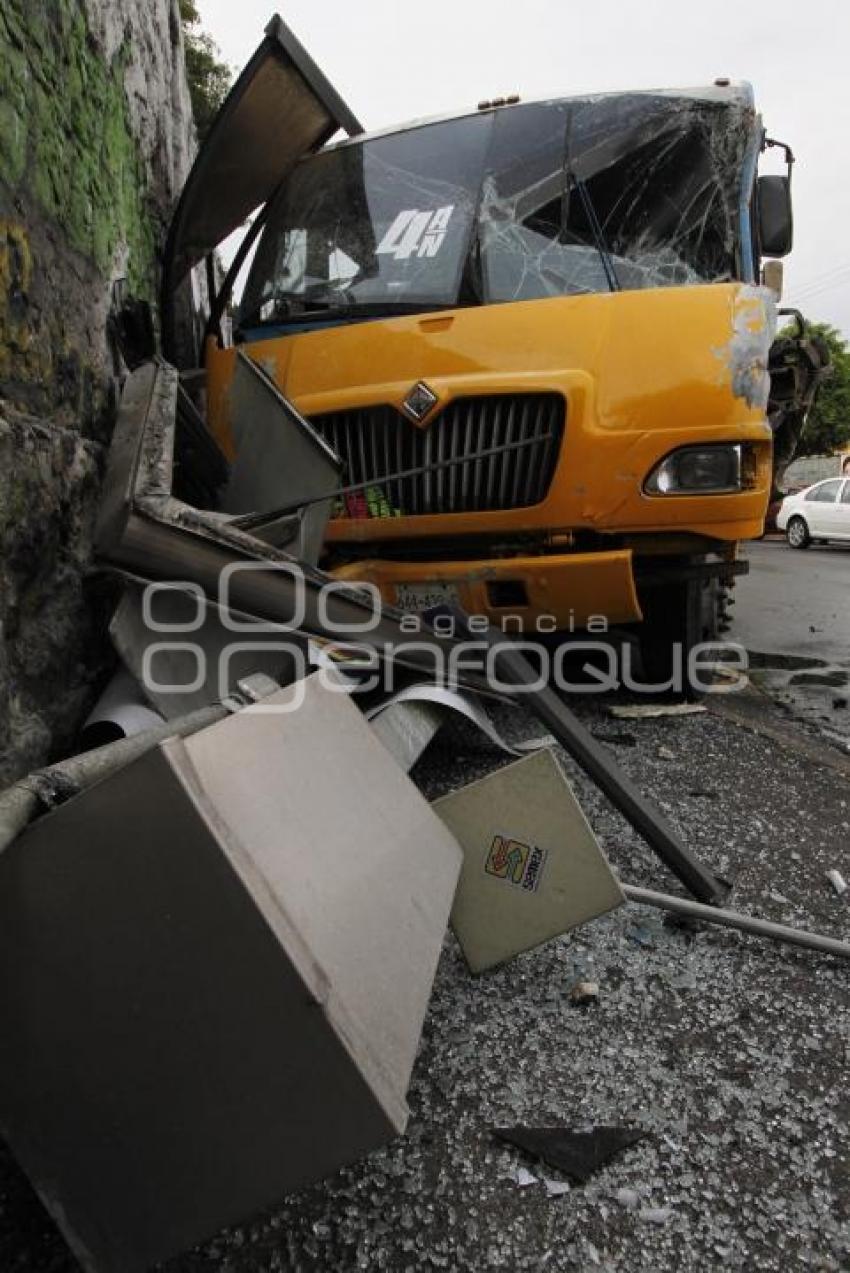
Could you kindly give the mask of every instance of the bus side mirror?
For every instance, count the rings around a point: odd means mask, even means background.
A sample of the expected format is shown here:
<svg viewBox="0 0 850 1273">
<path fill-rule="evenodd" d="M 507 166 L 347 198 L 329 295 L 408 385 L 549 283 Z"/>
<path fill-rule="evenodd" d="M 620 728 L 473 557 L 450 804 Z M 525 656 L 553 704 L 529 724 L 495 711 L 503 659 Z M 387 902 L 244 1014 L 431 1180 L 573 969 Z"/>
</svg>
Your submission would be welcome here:
<svg viewBox="0 0 850 1273">
<path fill-rule="evenodd" d="M 790 177 L 782 175 L 765 175 L 758 178 L 757 189 L 757 208 L 760 251 L 764 257 L 783 257 L 791 251 L 793 242 L 793 222 Z"/>
</svg>

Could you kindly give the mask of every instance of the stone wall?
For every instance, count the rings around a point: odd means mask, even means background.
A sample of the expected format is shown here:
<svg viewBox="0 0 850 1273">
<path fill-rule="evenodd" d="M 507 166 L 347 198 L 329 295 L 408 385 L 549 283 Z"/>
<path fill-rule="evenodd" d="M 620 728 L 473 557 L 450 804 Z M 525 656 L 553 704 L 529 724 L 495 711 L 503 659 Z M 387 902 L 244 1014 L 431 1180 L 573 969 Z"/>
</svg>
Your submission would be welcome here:
<svg viewBox="0 0 850 1273">
<path fill-rule="evenodd" d="M 113 281 L 124 277 L 134 296 L 156 300 L 160 254 L 171 209 L 192 161 L 194 135 L 176 0 L 4 0 L 0 8 L 0 781 L 5 781 L 67 746 L 108 661 L 103 622 L 104 583 L 89 570 L 91 533 L 104 457 L 114 413 L 118 368 L 106 337 Z"/>
</svg>

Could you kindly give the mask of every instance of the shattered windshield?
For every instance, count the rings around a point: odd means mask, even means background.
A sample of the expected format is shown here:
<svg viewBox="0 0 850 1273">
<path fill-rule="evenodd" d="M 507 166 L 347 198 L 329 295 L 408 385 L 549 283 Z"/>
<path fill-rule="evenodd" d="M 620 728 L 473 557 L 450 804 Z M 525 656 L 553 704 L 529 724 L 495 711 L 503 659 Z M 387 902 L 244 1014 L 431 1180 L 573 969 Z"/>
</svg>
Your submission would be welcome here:
<svg viewBox="0 0 850 1273">
<path fill-rule="evenodd" d="M 485 298 L 491 301 L 721 281 L 735 277 L 739 190 L 749 126 L 743 112 L 715 102 L 634 94 L 530 107 L 502 114 L 482 192 L 480 242 Z"/>
<path fill-rule="evenodd" d="M 416 128 L 327 151 L 299 163 L 273 205 L 242 305 L 242 324 L 284 322 L 309 313 L 369 306 L 387 309 L 511 301 L 592 292 L 724 281 L 739 276 L 739 211 L 744 157 L 755 126 L 753 109 L 742 102 L 646 94 L 620 94 L 520 106 Z"/>
<path fill-rule="evenodd" d="M 246 290 L 242 311 L 247 318 L 276 321 L 314 308 L 399 303 L 421 307 L 456 304 L 473 224 L 492 117 L 483 115 L 424 127 L 325 152 L 299 163 L 274 205 Z"/>
</svg>

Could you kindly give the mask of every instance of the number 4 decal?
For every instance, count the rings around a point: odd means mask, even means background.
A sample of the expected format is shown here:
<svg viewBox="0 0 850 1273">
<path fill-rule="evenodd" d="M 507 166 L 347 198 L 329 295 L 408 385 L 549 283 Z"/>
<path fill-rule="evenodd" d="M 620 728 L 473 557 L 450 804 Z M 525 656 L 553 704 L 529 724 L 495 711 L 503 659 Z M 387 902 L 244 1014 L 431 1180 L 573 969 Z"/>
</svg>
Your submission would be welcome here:
<svg viewBox="0 0 850 1273">
<path fill-rule="evenodd" d="M 421 258 L 436 256 L 445 238 L 454 205 L 448 205 L 433 211 L 412 209 L 399 212 L 377 248 L 377 254 L 392 254 L 396 260 L 405 260 L 415 253 Z"/>
</svg>

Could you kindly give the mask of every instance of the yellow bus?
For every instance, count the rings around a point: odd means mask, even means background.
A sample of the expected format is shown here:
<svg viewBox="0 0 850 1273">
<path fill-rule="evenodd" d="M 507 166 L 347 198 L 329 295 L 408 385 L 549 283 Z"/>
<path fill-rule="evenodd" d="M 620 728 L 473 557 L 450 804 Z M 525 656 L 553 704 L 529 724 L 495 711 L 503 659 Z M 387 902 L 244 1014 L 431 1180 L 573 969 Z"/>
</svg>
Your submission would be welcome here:
<svg viewBox="0 0 850 1273">
<path fill-rule="evenodd" d="M 761 534 L 772 481 L 772 437 L 780 414 L 770 402 L 769 356 L 776 325 L 776 292 L 763 285 L 763 260 L 785 256 L 791 245 L 790 171 L 759 176 L 759 160 L 770 146 L 749 85 L 721 80 L 703 88 L 615 93 L 532 102 L 484 100 L 461 114 L 368 135 L 278 18 L 223 109 L 195 165 L 172 226 L 166 258 L 163 328 L 166 355 L 183 367 L 204 364 L 208 423 L 225 450 L 231 449 L 229 392 L 238 347 L 250 354 L 340 456 L 345 489 L 329 526 L 322 565 L 340 578 L 373 581 L 387 601 L 414 610 L 445 600 L 528 632 L 563 632 L 590 625 L 637 625 L 648 675 L 664 676 L 677 643 L 687 651 L 723 627 L 725 590 L 735 574 L 738 543 Z M 216 242 L 260 207 L 223 287 L 208 267 L 212 306 L 202 341 L 179 327 L 175 298 Z M 232 286 L 254 253 L 241 301 L 227 322 Z"/>
</svg>

